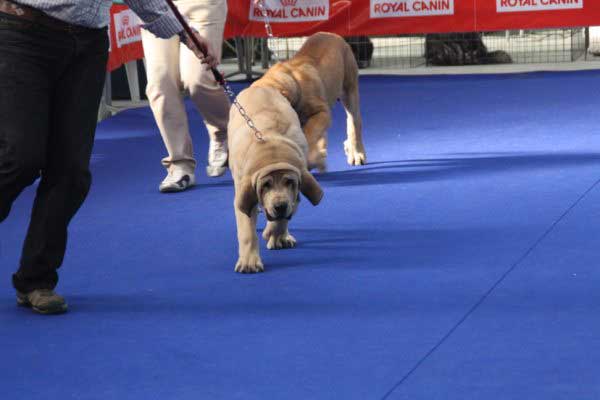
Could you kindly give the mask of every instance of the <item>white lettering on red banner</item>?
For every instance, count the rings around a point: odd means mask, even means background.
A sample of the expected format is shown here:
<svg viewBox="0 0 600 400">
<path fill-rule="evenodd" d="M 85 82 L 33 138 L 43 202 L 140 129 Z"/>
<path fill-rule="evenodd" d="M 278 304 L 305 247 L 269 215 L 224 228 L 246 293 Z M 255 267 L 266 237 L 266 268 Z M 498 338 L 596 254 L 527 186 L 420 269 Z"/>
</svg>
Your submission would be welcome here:
<svg viewBox="0 0 600 400">
<path fill-rule="evenodd" d="M 504 12 L 540 11 L 570 9 L 583 9 L 583 0 L 497 0 L 497 12 L 501 13 Z"/>
<path fill-rule="evenodd" d="M 370 13 L 370 18 L 383 18 L 402 17 L 454 15 L 454 0 L 400 0 L 396 1 L 384 0 L 371 0 Z"/>
<path fill-rule="evenodd" d="M 254 0 L 251 3 L 249 19 L 253 21 L 264 21 L 266 16 L 270 21 L 277 22 L 297 22 L 329 20 L 329 0 L 263 0 L 263 8 L 254 5 Z"/>
<path fill-rule="evenodd" d="M 114 15 L 114 22 L 116 34 L 116 44 L 119 49 L 124 45 L 141 41 L 141 28 L 140 26 L 141 22 L 135 13 L 128 9 L 115 14 Z"/>
</svg>

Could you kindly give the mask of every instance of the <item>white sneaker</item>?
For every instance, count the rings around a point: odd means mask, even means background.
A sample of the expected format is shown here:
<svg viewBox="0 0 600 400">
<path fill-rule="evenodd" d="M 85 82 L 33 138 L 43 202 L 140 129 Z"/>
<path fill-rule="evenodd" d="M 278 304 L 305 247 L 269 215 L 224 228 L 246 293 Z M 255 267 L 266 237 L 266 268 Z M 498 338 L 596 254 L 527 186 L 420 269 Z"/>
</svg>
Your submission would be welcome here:
<svg viewBox="0 0 600 400">
<path fill-rule="evenodd" d="M 164 180 L 161 183 L 159 187 L 160 192 L 165 193 L 180 192 L 185 190 L 195 185 L 195 178 L 194 174 L 188 173 L 181 171 L 175 171 L 168 174 Z"/>
<path fill-rule="evenodd" d="M 208 158 L 208 165 L 206 169 L 207 175 L 210 177 L 217 177 L 222 175 L 226 172 L 227 168 L 228 157 L 227 138 L 225 137 L 224 139 L 210 140 Z"/>
</svg>

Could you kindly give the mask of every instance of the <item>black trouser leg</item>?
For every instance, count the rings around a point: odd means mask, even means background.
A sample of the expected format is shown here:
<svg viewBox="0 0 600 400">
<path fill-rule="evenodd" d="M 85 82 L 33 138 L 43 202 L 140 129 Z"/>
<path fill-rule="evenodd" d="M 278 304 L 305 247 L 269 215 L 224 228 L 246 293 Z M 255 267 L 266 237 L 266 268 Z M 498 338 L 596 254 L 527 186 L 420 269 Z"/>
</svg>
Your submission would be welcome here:
<svg viewBox="0 0 600 400">
<path fill-rule="evenodd" d="M 34 182 L 45 164 L 45 156 L 48 133 L 51 77 L 51 72 L 47 67 L 47 63 L 36 57 L 40 49 L 33 46 L 32 38 L 24 32 L 32 26 L 0 15 L 0 223 L 7 217 L 13 202 L 22 190 Z"/>
<path fill-rule="evenodd" d="M 54 288 L 58 278 L 56 271 L 61 264 L 65 253 L 67 240 L 67 226 L 86 198 L 91 182 L 89 165 L 97 121 L 98 109 L 106 72 L 107 48 L 105 41 L 98 39 L 98 34 L 76 35 L 77 50 L 72 62 L 58 78 L 52 98 L 51 115 L 51 131 L 46 153 L 46 163 L 35 200 L 31 221 L 23 249 L 20 269 L 14 277 L 15 287 L 25 285 L 28 289 L 41 287 Z M 101 37 L 106 38 L 106 33 Z"/>
<path fill-rule="evenodd" d="M 44 39 L 29 31 L 21 32 L 31 39 L 45 44 L 39 45 L 40 55 L 16 58 L 25 65 L 41 63 L 52 70 L 45 93 L 48 98 L 44 133 L 36 126 L 32 128 L 23 123 L 15 125 L 17 133 L 8 136 L 9 144 L 19 140 L 10 137 L 19 136 L 29 129 L 35 132 L 26 135 L 32 137 L 45 135 L 45 145 L 36 157 L 42 161 L 40 184 L 37 191 L 30 224 L 24 246 L 19 270 L 13 276 L 13 283 L 16 289 L 23 292 L 44 288 L 54 289 L 58 280 L 57 270 L 62 263 L 66 247 L 68 224 L 83 202 L 88 192 L 91 180 L 89 165 L 97 117 L 97 112 L 105 75 L 108 42 L 106 30 L 88 30 L 73 33 L 46 31 Z M 12 185 L 23 188 L 28 182 L 12 178 Z M 6 196 L 7 206 L 0 207 L 7 209 L 18 192 L 10 197 Z M 30 151 L 33 141 L 24 141 L 29 144 L 23 152 Z M 20 107 L 26 108 L 27 104 L 19 98 Z M 0 59 L 2 56 L 2 45 L 0 44 Z M 4 187 L 0 179 L 0 192 Z M 0 43 L 3 38 L 0 30 Z"/>
</svg>

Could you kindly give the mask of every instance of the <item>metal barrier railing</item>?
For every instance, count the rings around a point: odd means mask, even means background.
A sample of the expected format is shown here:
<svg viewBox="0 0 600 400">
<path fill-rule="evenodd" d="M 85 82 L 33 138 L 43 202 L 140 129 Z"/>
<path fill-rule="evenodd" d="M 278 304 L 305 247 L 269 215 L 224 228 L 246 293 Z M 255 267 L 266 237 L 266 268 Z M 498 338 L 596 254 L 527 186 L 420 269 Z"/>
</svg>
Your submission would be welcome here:
<svg viewBox="0 0 600 400">
<path fill-rule="evenodd" d="M 590 27 L 565 29 L 501 31 L 478 33 L 460 33 L 441 35 L 403 35 L 379 37 L 348 37 L 347 41 L 353 49 L 360 67 L 367 73 L 372 69 L 383 69 L 391 73 L 413 68 L 426 68 L 432 66 L 451 65 L 455 66 L 500 63 L 531 64 L 566 63 L 576 61 L 600 61 L 600 28 Z M 291 58 L 301 46 L 305 39 L 301 37 L 289 38 L 264 38 L 240 37 L 225 42 L 223 68 L 228 79 L 240 79 L 251 80 L 258 77 L 277 60 L 283 60 Z M 136 103 L 141 98 L 138 83 L 137 66 L 135 62 L 125 67 L 127 74 L 132 101 Z M 111 115 L 112 108 L 110 78 L 107 82 L 101 116 Z"/>
<path fill-rule="evenodd" d="M 450 65 L 454 66 L 505 63 L 525 64 L 536 63 L 561 63 L 585 59 L 589 45 L 589 30 L 581 28 L 547 30 L 486 32 L 482 33 L 463 33 L 420 35 L 406 35 L 371 37 L 349 37 L 347 40 L 354 52 L 360 67 L 365 68 L 403 69 L 421 67 Z M 288 59 L 299 49 L 305 38 L 275 38 L 268 41 L 268 50 L 276 54 L 279 59 Z"/>
</svg>

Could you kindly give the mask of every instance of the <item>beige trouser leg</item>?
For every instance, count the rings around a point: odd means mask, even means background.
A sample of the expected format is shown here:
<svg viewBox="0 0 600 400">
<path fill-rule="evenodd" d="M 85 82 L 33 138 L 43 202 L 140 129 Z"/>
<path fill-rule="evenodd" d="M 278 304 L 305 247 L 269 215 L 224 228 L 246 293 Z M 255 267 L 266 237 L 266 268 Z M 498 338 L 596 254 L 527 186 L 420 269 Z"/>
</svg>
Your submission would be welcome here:
<svg viewBox="0 0 600 400">
<path fill-rule="evenodd" d="M 182 47 L 180 60 L 181 66 L 181 78 L 185 89 L 189 91 L 192 100 L 203 118 L 211 140 L 226 140 L 227 128 L 230 106 L 229 99 L 221 87 L 215 80 L 211 71 L 197 61 L 196 57 L 188 48 Z M 224 26 L 224 21 L 216 23 L 207 23 L 200 20 L 191 12 L 189 16 L 192 26 L 204 37 L 209 41 L 219 61 L 222 53 Z"/>
<path fill-rule="evenodd" d="M 230 104 L 228 98 L 216 82 L 210 71 L 184 46 L 180 44 L 178 36 L 167 40 L 157 38 L 149 32 L 142 30 L 142 38 L 146 60 L 148 83 L 146 90 L 150 105 L 169 155 L 162 160 L 163 165 L 171 172 L 176 168 L 188 173 L 193 173 L 196 165 L 187 117 L 181 91 L 187 88 L 193 101 L 203 117 L 211 139 L 225 138 Z M 224 26 L 227 10 L 226 0 L 180 0 L 175 2 L 181 12 L 190 22 L 210 43 L 220 59 Z"/>
</svg>

